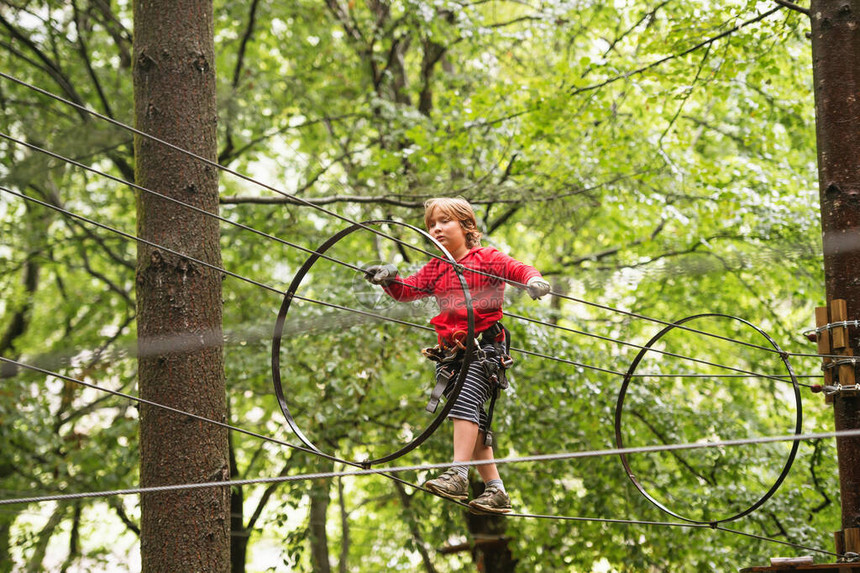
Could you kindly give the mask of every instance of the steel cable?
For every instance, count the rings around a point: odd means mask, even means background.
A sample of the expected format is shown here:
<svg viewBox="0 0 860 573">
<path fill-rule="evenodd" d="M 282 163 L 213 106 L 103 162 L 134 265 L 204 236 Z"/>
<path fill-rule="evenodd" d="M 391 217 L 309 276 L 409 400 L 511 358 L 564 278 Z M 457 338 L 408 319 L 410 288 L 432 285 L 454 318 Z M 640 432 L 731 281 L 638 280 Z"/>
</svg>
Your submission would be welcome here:
<svg viewBox="0 0 860 573">
<path fill-rule="evenodd" d="M 343 472 L 324 472 L 264 478 L 133 488 L 95 492 L 86 492 L 0 499 L 0 506 L 18 504 L 81 499 L 216 487 L 226 487 L 264 483 L 279 483 L 337 477 L 372 475 L 380 475 L 428 493 L 432 493 L 421 486 L 400 478 L 393 474 L 408 471 L 422 471 L 447 468 L 451 462 L 440 464 L 427 464 L 374 469 L 360 469 Z M 695 442 L 691 443 L 650 446 L 513 457 L 463 462 L 467 466 L 477 466 L 492 463 L 501 465 L 516 463 L 533 463 L 607 456 L 725 447 L 778 442 L 816 440 L 828 438 L 842 438 L 860 436 L 860 430 L 838 431 L 717 441 L 708 443 Z M 86 382 L 75 378 L 0 356 L 0 361 L 33 371 L 58 378 L 122 398 L 159 408 L 296 450 L 356 467 L 360 465 L 283 441 L 185 411 Z M 710 528 L 825 554 L 839 556 L 832 552 L 734 530 L 715 524 L 666 522 L 521 513 L 510 513 L 508 517 L 571 521 L 698 528 Z M 465 503 L 448 500 L 467 508 Z"/>
<path fill-rule="evenodd" d="M 127 239 L 145 244 L 155 249 L 159 249 L 187 260 L 277 294 L 283 296 L 283 291 L 274 287 L 223 268 L 179 252 L 96 221 L 47 202 L 12 190 L 0 185 L 1 191 L 56 211 L 66 216 L 71 217 L 119 235 Z M 432 328 L 391 317 L 298 295 L 292 295 L 295 299 L 336 309 L 432 332 Z M 625 376 L 621 372 L 585 364 L 512 346 L 512 350 L 522 353 L 552 360 L 596 371 L 621 376 Z M 774 376 L 762 374 L 749 373 L 758 377 L 768 377 L 783 380 Z M 732 367 L 724 366 L 728 369 L 739 370 Z"/>
<path fill-rule="evenodd" d="M 220 215 L 144 187 L 85 165 L 79 162 L 43 148 L 23 141 L 4 133 L 0 132 L 0 138 L 25 146 L 35 151 L 46 155 L 138 190 L 166 200 L 194 211 L 256 234 L 263 237 L 340 265 L 360 273 L 364 273 L 364 269 L 352 264 L 318 252 L 314 250 L 280 238 L 235 221 L 226 218 Z M 539 320 L 510 313 L 505 314 L 518 320 L 527 321 L 549 327 L 641 349 L 640 345 Z M 730 370 L 753 376 L 782 380 L 779 376 L 761 374 L 720 364 L 718 364 L 653 348 L 653 352 Z M 592 367 L 579 363 L 566 361 L 571 364 L 622 376 L 622 373 L 597 367 Z M 372 316 L 379 316 L 355 309 L 345 309 L 351 311 Z M 526 353 L 547 358 L 543 354 L 526 351 Z M 91 219 L 83 218 L 89 224 L 98 224 Z M 524 288 L 526 286 L 514 281 L 507 281 Z M 255 285 L 274 290 L 257 282 L 253 281 Z M 107 230 L 118 231 L 107 226 L 101 226 Z M 123 235 L 127 238 L 137 240 L 130 235 Z M 494 275 L 488 274 L 492 278 L 501 278 Z M 180 255 L 191 260 L 195 260 L 185 255 Z M 320 304 L 325 304 L 318 301 L 308 300 Z M 335 305 L 330 305 L 336 308 L 345 308 Z M 5 191 L 15 194 L 15 192 L 5 189 Z M 21 194 L 20 197 L 28 198 L 28 196 Z M 67 211 L 63 214 L 73 215 Z M 514 350 L 524 351 L 515 347 Z M 298 300 L 303 297 L 295 296 Z M 41 203 L 47 206 L 51 204 Z M 238 278 L 244 278 L 234 274 Z M 412 326 L 421 326 L 410 324 Z"/>
<path fill-rule="evenodd" d="M 375 229 L 364 226 L 359 222 L 270 185 L 178 146 L 79 104 L 0 71 L 0 77 L 100 119 L 118 127 L 162 145 L 255 185 L 283 196 L 299 204 L 313 209 L 352 225 L 358 225 L 377 235 L 434 258 L 438 258 L 448 264 L 452 264 L 438 255 L 415 246 Z M 581 299 L 553 291 L 547 294 L 566 300 L 647 321 L 667 326 L 673 323 L 644 315 Z M 679 325 L 679 329 L 774 353 L 774 349 Z M 506 279 L 495 275 L 474 269 L 464 268 L 464 270 L 500 280 Z M 787 353 L 792 356 L 805 357 L 822 357 L 823 355 L 812 353 Z M 526 285 L 513 281 L 505 281 L 523 289 Z"/>
</svg>

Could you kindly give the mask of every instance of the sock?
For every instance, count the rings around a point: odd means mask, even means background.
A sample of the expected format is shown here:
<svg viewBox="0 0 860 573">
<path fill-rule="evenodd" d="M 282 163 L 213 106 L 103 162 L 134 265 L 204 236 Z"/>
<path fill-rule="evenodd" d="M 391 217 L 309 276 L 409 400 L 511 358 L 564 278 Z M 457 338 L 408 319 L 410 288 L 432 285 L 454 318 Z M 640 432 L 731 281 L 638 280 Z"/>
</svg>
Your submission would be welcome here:
<svg viewBox="0 0 860 573">
<path fill-rule="evenodd" d="M 460 465 L 454 465 L 450 467 L 452 470 L 468 481 L 468 475 L 469 467 Z"/>
<path fill-rule="evenodd" d="M 486 487 L 494 486 L 504 493 L 506 493 L 506 491 L 502 480 L 500 479 L 493 479 L 491 480 L 490 480 L 486 483 Z"/>
</svg>

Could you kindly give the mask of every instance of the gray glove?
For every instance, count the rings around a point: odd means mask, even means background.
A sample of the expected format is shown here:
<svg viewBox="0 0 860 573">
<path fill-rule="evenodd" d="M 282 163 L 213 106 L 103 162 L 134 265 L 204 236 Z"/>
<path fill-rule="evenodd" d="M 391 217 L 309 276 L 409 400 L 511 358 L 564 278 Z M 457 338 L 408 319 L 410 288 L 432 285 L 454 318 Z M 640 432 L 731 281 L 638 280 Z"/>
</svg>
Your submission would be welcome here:
<svg viewBox="0 0 860 573">
<path fill-rule="evenodd" d="M 551 285 L 541 277 L 533 277 L 527 282 L 526 289 L 532 299 L 536 300 L 541 298 L 549 293 L 551 289 Z"/>
<path fill-rule="evenodd" d="M 368 282 L 385 287 L 392 283 L 396 278 L 398 271 L 394 265 L 390 264 L 383 265 L 372 265 L 364 269 L 365 274 L 365 278 Z"/>
</svg>

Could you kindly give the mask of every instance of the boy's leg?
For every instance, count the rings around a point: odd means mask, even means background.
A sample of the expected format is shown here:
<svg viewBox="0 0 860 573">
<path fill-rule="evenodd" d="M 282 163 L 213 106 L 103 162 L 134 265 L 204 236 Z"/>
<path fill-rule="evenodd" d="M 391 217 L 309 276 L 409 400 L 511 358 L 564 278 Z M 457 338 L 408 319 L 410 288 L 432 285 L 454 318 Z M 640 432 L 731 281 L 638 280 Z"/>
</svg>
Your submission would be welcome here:
<svg viewBox="0 0 860 573">
<path fill-rule="evenodd" d="M 480 433 L 478 424 L 473 421 L 453 418 L 453 434 L 454 462 L 467 462 L 473 460 L 473 454 L 477 449 L 477 442 Z"/>
<path fill-rule="evenodd" d="M 479 432 L 475 441 L 472 454 L 472 459 L 476 461 L 491 460 L 494 458 L 493 447 L 484 445 L 484 432 Z M 500 477 L 496 464 L 483 464 L 475 466 L 485 485 L 492 480 L 498 480 Z"/>
<path fill-rule="evenodd" d="M 485 484 L 484 492 L 469 503 L 470 510 L 474 513 L 482 514 L 486 513 L 495 514 L 502 514 L 511 512 L 510 498 L 498 473 L 497 464 L 479 464 L 477 468 Z M 474 444 L 473 455 L 473 460 L 492 460 L 494 455 L 492 447 L 484 445 L 484 433 L 480 431 Z"/>
<path fill-rule="evenodd" d="M 454 449 L 454 461 L 452 467 L 441 475 L 425 482 L 424 486 L 429 490 L 439 495 L 452 499 L 463 500 L 468 498 L 468 465 L 458 465 L 458 462 L 470 462 L 475 443 L 478 437 L 478 424 L 468 420 L 452 418 L 454 433 L 453 445 Z"/>
</svg>

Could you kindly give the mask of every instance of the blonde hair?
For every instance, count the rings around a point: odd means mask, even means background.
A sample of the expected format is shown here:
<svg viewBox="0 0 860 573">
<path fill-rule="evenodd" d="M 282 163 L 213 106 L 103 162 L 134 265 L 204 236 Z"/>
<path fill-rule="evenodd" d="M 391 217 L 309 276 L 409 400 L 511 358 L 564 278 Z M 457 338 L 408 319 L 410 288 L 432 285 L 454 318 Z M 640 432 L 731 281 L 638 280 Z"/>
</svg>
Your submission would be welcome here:
<svg viewBox="0 0 860 573">
<path fill-rule="evenodd" d="M 466 199 L 459 198 L 432 198 L 424 202 L 425 212 L 424 217 L 425 227 L 429 227 L 430 220 L 434 211 L 437 209 L 444 215 L 458 221 L 465 232 L 466 240 L 466 246 L 470 248 L 480 245 L 480 241 L 482 234 L 478 231 L 476 217 L 473 208 Z"/>
</svg>

